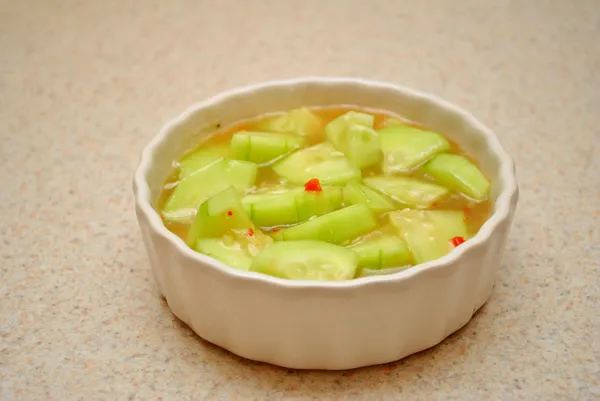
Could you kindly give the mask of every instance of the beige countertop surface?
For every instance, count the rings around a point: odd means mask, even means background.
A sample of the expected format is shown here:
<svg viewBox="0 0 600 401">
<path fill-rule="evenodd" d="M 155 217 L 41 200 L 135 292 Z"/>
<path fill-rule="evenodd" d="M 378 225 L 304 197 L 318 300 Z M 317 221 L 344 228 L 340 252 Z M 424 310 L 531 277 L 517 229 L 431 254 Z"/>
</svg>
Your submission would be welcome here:
<svg viewBox="0 0 600 401">
<path fill-rule="evenodd" d="M 596 0 L 560 1 L 480 1 L 286 0 L 156 1 L 0 0 L 0 399 L 5 400 L 312 400 L 420 400 L 600 400 L 600 2 Z M 266 80 L 309 75 L 358 76 L 395 82 L 436 94 L 467 108 L 494 129 L 517 163 L 521 197 L 506 255 L 491 299 L 466 327 L 434 348 L 391 364 L 341 372 L 310 372 L 289 370 L 241 359 L 201 340 L 172 316 L 155 287 L 134 215 L 131 182 L 141 149 L 165 122 L 192 103 L 229 88 Z"/>
</svg>

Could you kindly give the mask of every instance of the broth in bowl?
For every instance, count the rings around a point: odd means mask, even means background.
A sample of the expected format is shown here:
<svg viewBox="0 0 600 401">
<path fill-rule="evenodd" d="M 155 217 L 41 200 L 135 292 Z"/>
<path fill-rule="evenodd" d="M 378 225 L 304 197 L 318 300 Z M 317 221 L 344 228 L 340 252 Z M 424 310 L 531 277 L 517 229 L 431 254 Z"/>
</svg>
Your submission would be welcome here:
<svg viewBox="0 0 600 401">
<path fill-rule="evenodd" d="M 193 249 L 237 269 L 254 271 L 282 278 L 306 280 L 346 280 L 369 275 L 389 273 L 440 258 L 475 235 L 491 212 L 490 182 L 481 172 L 477 163 L 446 137 L 391 112 L 344 106 L 321 108 L 299 108 L 284 113 L 260 116 L 233 124 L 210 135 L 176 162 L 159 198 L 160 213 L 166 227 L 181 238 Z"/>
</svg>

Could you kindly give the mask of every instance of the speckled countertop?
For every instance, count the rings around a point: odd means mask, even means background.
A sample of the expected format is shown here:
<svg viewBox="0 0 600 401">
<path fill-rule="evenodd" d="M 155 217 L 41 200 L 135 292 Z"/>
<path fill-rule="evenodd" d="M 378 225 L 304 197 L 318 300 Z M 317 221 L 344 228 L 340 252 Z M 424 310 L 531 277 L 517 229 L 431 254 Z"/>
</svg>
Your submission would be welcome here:
<svg viewBox="0 0 600 401">
<path fill-rule="evenodd" d="M 189 400 L 368 399 L 479 400 L 600 400 L 600 28 L 600 4 L 597 0 L 559 1 L 472 1 L 329 0 L 254 0 L 246 5 L 238 1 L 0 0 L 0 399 L 7 400 Z M 134 215 L 130 181 L 141 149 L 164 122 L 194 102 L 236 85 L 302 75 L 343 75 L 388 80 L 438 94 L 467 108 L 496 130 L 517 164 L 522 196 L 503 266 L 490 301 L 465 328 L 435 348 L 388 365 L 345 372 L 297 372 L 240 359 L 199 339 L 172 316 L 154 286 Z"/>
</svg>

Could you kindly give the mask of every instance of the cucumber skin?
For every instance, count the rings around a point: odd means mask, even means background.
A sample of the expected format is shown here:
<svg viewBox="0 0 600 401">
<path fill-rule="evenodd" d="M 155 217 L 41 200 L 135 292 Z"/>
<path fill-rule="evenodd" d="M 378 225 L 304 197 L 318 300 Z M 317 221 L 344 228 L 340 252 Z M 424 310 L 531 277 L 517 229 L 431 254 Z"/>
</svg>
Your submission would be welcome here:
<svg viewBox="0 0 600 401">
<path fill-rule="evenodd" d="M 360 242 L 348 247 L 359 255 L 359 266 L 363 268 L 374 269 L 381 269 L 408 266 L 412 265 L 412 259 L 411 254 L 405 241 L 400 236 L 379 235 L 374 237 L 368 238 Z"/>
<path fill-rule="evenodd" d="M 237 159 L 252 162 L 261 165 L 266 165 L 299 148 L 304 144 L 305 140 L 303 137 L 286 134 L 247 131 L 244 131 L 233 134 L 230 145 L 231 149 L 231 154 Z"/>
<path fill-rule="evenodd" d="M 339 209 L 342 205 L 342 188 L 331 186 L 323 186 L 322 192 L 308 192 L 301 188 L 281 191 L 277 193 L 254 194 L 248 195 L 241 199 L 245 209 L 255 224 L 262 227 L 269 227 L 280 226 L 299 223 L 307 220 L 314 216 L 319 216 Z"/>
<path fill-rule="evenodd" d="M 296 226 L 281 230 L 272 237 L 277 240 L 289 241 L 302 240 L 315 240 L 327 242 L 335 244 L 341 244 L 365 234 L 376 228 L 377 222 L 369 208 L 363 204 L 357 204 L 320 216 Z"/>
</svg>

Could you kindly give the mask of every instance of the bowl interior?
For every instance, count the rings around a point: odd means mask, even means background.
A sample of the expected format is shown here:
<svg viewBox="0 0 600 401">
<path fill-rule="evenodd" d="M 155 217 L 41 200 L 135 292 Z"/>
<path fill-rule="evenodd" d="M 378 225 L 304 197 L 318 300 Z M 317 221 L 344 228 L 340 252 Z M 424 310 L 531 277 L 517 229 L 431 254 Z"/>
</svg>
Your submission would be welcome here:
<svg viewBox="0 0 600 401">
<path fill-rule="evenodd" d="M 150 190 L 150 202 L 155 208 L 163 183 L 171 171 L 173 162 L 185 152 L 198 143 L 199 139 L 212 133 L 219 127 L 223 127 L 240 120 L 271 112 L 283 111 L 302 106 L 320 106 L 351 105 L 392 111 L 423 124 L 430 129 L 437 131 L 457 142 L 465 151 L 479 162 L 482 170 L 492 182 L 491 197 L 495 209 L 496 200 L 502 191 L 501 178 L 501 157 L 487 144 L 491 141 L 497 144 L 496 138 L 470 115 L 443 101 L 399 87 L 360 80 L 325 80 L 301 80 L 269 83 L 228 92 L 191 107 L 178 118 L 166 125 L 159 136 L 147 147 L 153 149 L 153 163 L 148 170 L 145 178 Z"/>
</svg>

